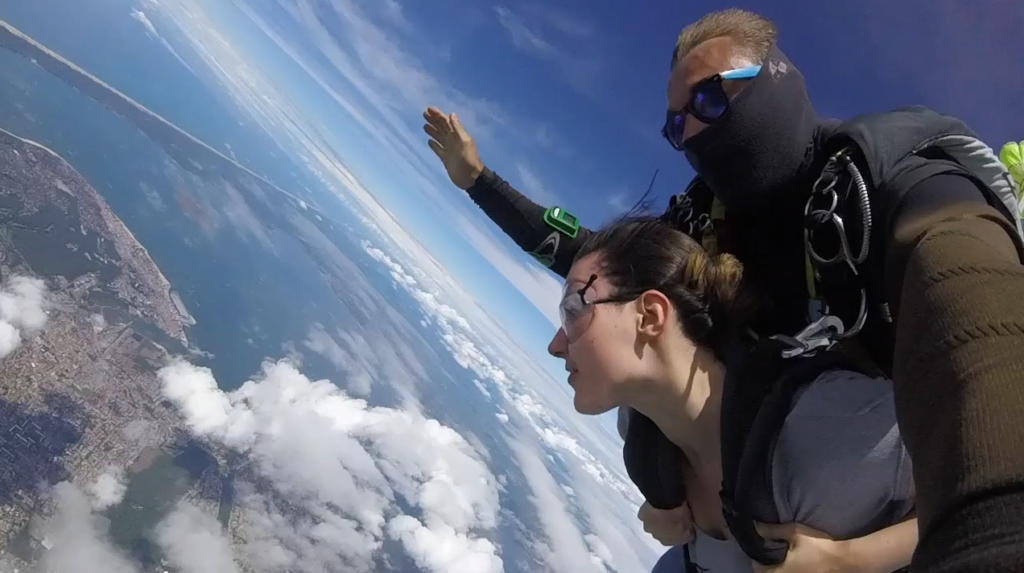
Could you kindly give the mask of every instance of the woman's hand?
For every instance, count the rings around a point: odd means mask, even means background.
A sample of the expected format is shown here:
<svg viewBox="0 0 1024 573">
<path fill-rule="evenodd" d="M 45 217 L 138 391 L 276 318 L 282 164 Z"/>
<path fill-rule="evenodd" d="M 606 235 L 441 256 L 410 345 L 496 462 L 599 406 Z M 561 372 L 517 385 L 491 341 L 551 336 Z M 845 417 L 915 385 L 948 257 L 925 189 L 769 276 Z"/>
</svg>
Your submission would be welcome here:
<svg viewBox="0 0 1024 573">
<path fill-rule="evenodd" d="M 638 517 L 643 523 L 644 531 L 650 534 L 663 545 L 670 547 L 687 544 L 693 539 L 694 535 L 692 516 L 688 504 L 669 510 L 658 510 L 646 502 L 638 510 Z"/>
<path fill-rule="evenodd" d="M 783 540 L 789 542 L 789 551 L 783 564 L 775 566 L 765 566 L 756 562 L 752 563 L 756 573 L 844 573 L 857 571 L 856 566 L 850 558 L 849 546 L 847 542 L 833 540 L 829 535 L 800 524 L 791 523 L 782 525 L 757 524 L 757 529 L 761 536 L 767 539 Z"/>
</svg>

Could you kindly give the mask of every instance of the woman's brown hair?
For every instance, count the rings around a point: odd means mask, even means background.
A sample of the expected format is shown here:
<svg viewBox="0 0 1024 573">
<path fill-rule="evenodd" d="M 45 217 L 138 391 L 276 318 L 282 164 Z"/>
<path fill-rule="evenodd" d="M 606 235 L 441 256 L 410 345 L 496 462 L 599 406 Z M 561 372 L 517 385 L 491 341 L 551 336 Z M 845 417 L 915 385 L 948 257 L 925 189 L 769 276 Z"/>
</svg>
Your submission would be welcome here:
<svg viewBox="0 0 1024 573">
<path fill-rule="evenodd" d="M 576 255 L 577 260 L 592 254 L 598 254 L 599 273 L 615 290 L 616 298 L 638 296 L 648 290 L 657 290 L 670 299 L 679 315 L 684 333 L 696 344 L 712 350 L 721 360 L 727 346 L 751 323 L 753 306 L 750 299 L 741 288 L 742 266 L 736 258 L 727 254 L 711 255 L 689 236 L 657 217 L 642 215 L 619 219 L 592 235 Z"/>
</svg>

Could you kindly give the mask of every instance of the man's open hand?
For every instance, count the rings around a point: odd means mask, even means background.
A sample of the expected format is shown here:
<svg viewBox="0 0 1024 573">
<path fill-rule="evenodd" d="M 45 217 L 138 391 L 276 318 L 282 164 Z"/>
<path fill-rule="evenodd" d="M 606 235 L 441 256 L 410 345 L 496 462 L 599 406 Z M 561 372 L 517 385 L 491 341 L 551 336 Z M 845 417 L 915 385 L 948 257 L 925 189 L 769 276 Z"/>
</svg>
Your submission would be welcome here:
<svg viewBox="0 0 1024 573">
<path fill-rule="evenodd" d="M 784 562 L 777 566 L 765 566 L 753 561 L 751 562 L 756 573 L 845 573 L 849 571 L 863 571 L 871 569 L 859 567 L 850 554 L 848 542 L 835 541 L 829 535 L 800 524 L 793 523 L 778 525 L 757 523 L 756 528 L 760 535 L 767 539 L 784 540 L 790 545 Z"/>
<path fill-rule="evenodd" d="M 685 505 L 669 510 L 658 510 L 646 502 L 638 510 L 638 518 L 643 522 L 644 530 L 665 546 L 673 546 L 682 545 L 690 542 L 694 536 L 692 517 L 689 506 Z"/>
<path fill-rule="evenodd" d="M 431 138 L 427 144 L 441 160 L 452 182 L 461 189 L 468 190 L 474 183 L 484 168 L 479 156 L 474 139 L 468 134 L 455 113 L 446 114 L 432 105 L 424 112 L 423 116 L 427 123 L 423 126 L 424 132 Z"/>
</svg>

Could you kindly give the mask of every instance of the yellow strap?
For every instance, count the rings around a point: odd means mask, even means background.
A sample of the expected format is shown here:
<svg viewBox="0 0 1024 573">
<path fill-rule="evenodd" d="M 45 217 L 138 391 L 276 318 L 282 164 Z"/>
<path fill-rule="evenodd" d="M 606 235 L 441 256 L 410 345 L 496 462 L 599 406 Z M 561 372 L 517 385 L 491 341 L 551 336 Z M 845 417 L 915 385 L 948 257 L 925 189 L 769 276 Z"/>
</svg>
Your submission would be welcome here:
<svg viewBox="0 0 1024 573">
<path fill-rule="evenodd" d="M 724 205 L 716 198 L 713 202 L 710 215 L 712 221 L 716 221 L 723 220 L 725 215 L 726 209 Z"/>
<path fill-rule="evenodd" d="M 718 247 L 717 238 L 714 232 L 717 224 L 724 219 L 726 207 L 720 203 L 717 199 L 714 199 L 711 208 L 710 217 L 712 224 L 711 232 L 702 234 L 702 244 L 704 248 L 709 254 L 714 255 L 718 253 Z"/>
<path fill-rule="evenodd" d="M 809 256 L 805 248 L 805 268 L 807 292 L 811 300 L 818 300 L 816 289 L 816 282 L 814 269 Z"/>
</svg>

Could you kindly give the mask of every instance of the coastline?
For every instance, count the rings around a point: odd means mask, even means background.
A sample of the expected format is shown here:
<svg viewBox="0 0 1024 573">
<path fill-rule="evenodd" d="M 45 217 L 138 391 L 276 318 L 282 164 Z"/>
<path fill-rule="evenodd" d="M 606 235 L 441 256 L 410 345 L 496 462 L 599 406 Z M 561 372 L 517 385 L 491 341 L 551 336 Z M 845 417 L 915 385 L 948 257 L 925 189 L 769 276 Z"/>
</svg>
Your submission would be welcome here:
<svg viewBox="0 0 1024 573">
<path fill-rule="evenodd" d="M 67 189 L 74 196 L 80 200 L 90 203 L 98 209 L 100 217 L 113 236 L 113 243 L 123 263 L 127 267 L 141 280 L 157 283 L 147 285 L 152 292 L 164 298 L 164 306 L 169 306 L 176 319 L 173 324 L 164 324 L 160 326 L 169 335 L 181 341 L 188 347 L 186 328 L 195 324 L 195 320 L 188 312 L 183 303 L 179 306 L 172 296 L 173 286 L 150 255 L 148 251 L 126 225 L 112 210 L 101 194 L 64 158 L 60 154 L 40 143 L 20 136 L 0 127 L 0 138 L 8 138 L 39 150 L 50 156 L 64 168 L 81 179 L 84 185 L 75 185 L 75 190 Z M 87 193 L 87 197 L 78 197 L 81 192 Z M 164 323 L 168 317 L 162 317 Z M 152 277 L 152 281 L 146 279 Z"/>
</svg>

